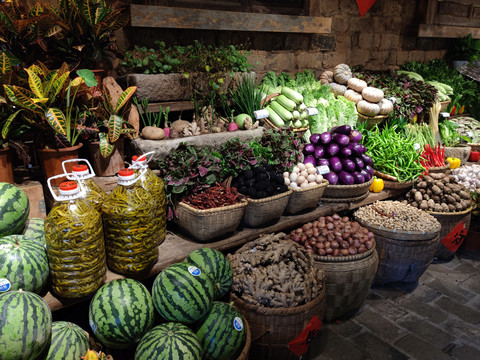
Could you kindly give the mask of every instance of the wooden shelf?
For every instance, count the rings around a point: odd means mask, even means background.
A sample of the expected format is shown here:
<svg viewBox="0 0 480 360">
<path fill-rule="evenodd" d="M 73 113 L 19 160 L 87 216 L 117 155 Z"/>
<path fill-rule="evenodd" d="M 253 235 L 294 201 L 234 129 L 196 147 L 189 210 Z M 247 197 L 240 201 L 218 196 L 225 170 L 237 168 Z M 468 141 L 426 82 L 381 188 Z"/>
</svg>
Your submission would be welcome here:
<svg viewBox="0 0 480 360">
<path fill-rule="evenodd" d="M 160 105 L 164 111 L 168 106 L 171 112 L 194 110 L 195 104 L 191 101 L 184 101 L 175 101 L 161 102 L 149 103 L 147 109 L 148 112 L 153 113 L 160 113 Z M 143 114 L 143 109 L 140 107 L 136 107 L 139 113 Z"/>
<path fill-rule="evenodd" d="M 367 198 L 357 203 L 322 203 L 316 208 L 309 212 L 294 215 L 282 216 L 277 223 L 261 228 L 241 228 L 229 237 L 215 242 L 200 243 L 190 240 L 186 234 L 168 232 L 165 240 L 159 247 L 159 254 L 157 262 L 143 279 L 155 276 L 159 273 L 166 267 L 174 263 L 182 261 L 193 250 L 203 247 L 208 247 L 223 251 L 236 248 L 248 242 L 257 238 L 261 235 L 275 232 L 288 231 L 303 224 L 316 219 L 321 216 L 327 216 L 345 210 L 352 210 L 364 205 L 372 203 L 376 201 L 394 197 L 407 191 L 403 189 L 391 189 L 376 193 L 370 193 Z M 56 297 L 50 293 L 43 296 L 52 311 L 58 310 L 89 299 L 61 299 Z M 124 277 L 107 270 L 106 283 Z"/>
</svg>

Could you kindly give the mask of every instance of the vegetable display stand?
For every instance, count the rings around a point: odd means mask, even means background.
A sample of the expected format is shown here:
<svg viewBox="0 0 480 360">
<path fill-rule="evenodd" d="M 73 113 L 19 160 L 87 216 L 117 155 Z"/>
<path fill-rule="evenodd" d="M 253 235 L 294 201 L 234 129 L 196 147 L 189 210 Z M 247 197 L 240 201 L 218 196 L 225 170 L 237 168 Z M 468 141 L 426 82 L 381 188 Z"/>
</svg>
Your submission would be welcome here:
<svg viewBox="0 0 480 360">
<path fill-rule="evenodd" d="M 324 320 L 328 322 L 353 312 L 362 306 L 366 298 L 373 283 L 378 265 L 379 259 L 374 246 L 369 250 L 360 254 L 345 256 L 314 256 L 315 261 L 314 266 L 319 269 L 324 270 L 325 274 L 326 300 L 326 307 Z"/>
<path fill-rule="evenodd" d="M 191 235 L 197 240 L 203 242 L 213 240 L 236 230 L 240 223 L 247 207 L 247 201 L 243 201 L 238 204 L 203 210 L 197 209 L 189 205 L 184 202 L 180 202 L 177 208 L 177 213 L 178 217 L 176 223 Z"/>
<path fill-rule="evenodd" d="M 446 147 L 445 150 L 445 159 L 449 158 L 449 157 L 453 158 L 457 158 L 461 160 L 461 164 L 465 164 L 468 160 L 471 151 L 471 147 L 466 145 L 458 145 L 460 146 L 450 147 Z"/>
<path fill-rule="evenodd" d="M 279 219 L 282 215 L 286 208 L 290 197 L 293 191 L 291 189 L 283 193 L 273 196 L 260 199 L 253 199 L 249 198 L 247 199 L 248 203 L 243 218 L 244 224 L 250 227 L 260 227 Z"/>
<path fill-rule="evenodd" d="M 368 116 L 358 113 L 358 120 L 361 124 L 362 123 L 366 122 L 366 126 L 367 130 L 371 129 L 372 128 L 376 125 L 380 124 L 388 118 L 388 115 L 384 115 Z"/>
<path fill-rule="evenodd" d="M 327 186 L 323 195 L 322 201 L 335 202 L 342 202 L 359 201 L 363 199 L 368 196 L 369 190 L 370 185 L 372 184 L 374 179 L 373 178 L 368 181 L 362 184 L 350 185 L 329 185 Z"/>
<path fill-rule="evenodd" d="M 289 199 L 285 212 L 291 214 L 295 214 L 309 208 L 315 208 L 318 204 L 321 199 L 328 184 L 328 180 L 323 180 L 323 182 L 317 185 L 306 187 L 308 188 L 294 188 L 292 193 Z"/>
<path fill-rule="evenodd" d="M 375 284 L 383 285 L 387 283 L 402 282 L 408 283 L 417 281 L 425 271 L 432 261 L 440 239 L 439 232 L 432 231 L 430 232 L 410 231 L 394 230 L 381 227 L 375 227 L 359 221 L 360 224 L 375 234 L 376 248 L 379 259 L 379 263 L 375 277 Z"/>
<path fill-rule="evenodd" d="M 288 343 L 296 337 L 305 327 L 313 316 L 317 316 L 320 320 L 324 317 L 326 302 L 326 286 L 325 285 L 319 295 L 312 301 L 300 306 L 289 308 L 270 308 L 248 303 L 231 293 L 231 298 L 234 302 L 235 306 L 239 309 L 247 320 L 250 326 L 252 341 L 250 352 L 254 359 L 260 359 L 265 360 L 270 359 L 281 360 L 298 359 L 288 349 Z"/>
<path fill-rule="evenodd" d="M 465 238 L 460 237 L 460 239 L 454 239 L 447 236 L 455 229 L 457 225 L 461 222 L 467 230 L 470 226 L 471 218 L 471 212 L 472 208 L 471 207 L 465 211 L 452 213 L 428 212 L 437 219 L 441 225 L 440 235 L 440 241 L 435 253 L 435 258 L 439 260 L 445 261 L 450 260 L 453 258 L 458 247 Z M 449 250 L 452 249 L 449 244 L 452 241 L 461 242 L 454 247 L 454 251 Z"/>
</svg>

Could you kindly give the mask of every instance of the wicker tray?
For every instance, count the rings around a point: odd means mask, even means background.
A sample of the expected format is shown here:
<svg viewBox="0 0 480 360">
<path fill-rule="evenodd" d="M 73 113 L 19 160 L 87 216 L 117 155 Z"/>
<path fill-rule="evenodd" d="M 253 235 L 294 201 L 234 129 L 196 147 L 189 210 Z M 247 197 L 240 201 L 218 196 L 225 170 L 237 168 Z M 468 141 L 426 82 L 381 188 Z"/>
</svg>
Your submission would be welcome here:
<svg viewBox="0 0 480 360">
<path fill-rule="evenodd" d="M 218 238 L 237 229 L 245 212 L 248 202 L 244 200 L 238 204 L 204 210 L 199 210 L 181 201 L 177 208 L 178 217 L 175 222 L 197 240 L 203 242 Z"/>
<path fill-rule="evenodd" d="M 369 193 L 370 192 L 366 192 L 365 194 L 356 197 L 346 198 L 328 198 L 322 197 L 321 201 L 323 202 L 330 203 L 353 203 L 361 201 L 368 197 Z"/>
<path fill-rule="evenodd" d="M 250 227 L 259 227 L 279 219 L 282 215 L 288 203 L 290 197 L 293 191 L 291 189 L 286 192 L 273 196 L 261 199 L 253 199 L 249 198 L 247 199 L 248 203 L 243 216 L 243 220 L 244 224 Z"/>
<path fill-rule="evenodd" d="M 328 185 L 324 193 L 324 198 L 334 199 L 338 198 L 341 199 L 358 197 L 364 195 L 365 193 L 368 194 L 370 185 L 373 183 L 373 178 L 368 181 L 362 184 L 348 185 Z"/>
<path fill-rule="evenodd" d="M 367 116 L 360 113 L 358 113 L 358 122 L 362 123 L 365 122 L 367 123 L 367 128 L 368 130 L 381 123 L 389 117 L 388 115 L 377 115 L 373 117 L 371 116 Z"/>
<path fill-rule="evenodd" d="M 431 239 L 438 235 L 441 229 L 439 226 L 437 231 L 406 231 L 398 229 L 392 229 L 380 226 L 376 226 L 370 225 L 366 223 L 360 219 L 356 217 L 356 221 L 362 226 L 373 232 L 376 235 L 395 238 L 397 240 L 415 241 L 418 240 L 426 240 Z"/>
<path fill-rule="evenodd" d="M 306 188 L 296 188 L 291 190 L 293 190 L 292 194 L 289 199 L 285 212 L 291 214 L 295 214 L 303 210 L 316 207 L 321 199 L 326 188 L 328 184 L 328 181 L 324 179 L 322 183 L 317 185 Z"/>
<path fill-rule="evenodd" d="M 392 181 L 388 180 L 384 180 L 384 189 L 408 189 L 412 187 L 413 185 L 413 181 L 404 182 Z"/>
</svg>

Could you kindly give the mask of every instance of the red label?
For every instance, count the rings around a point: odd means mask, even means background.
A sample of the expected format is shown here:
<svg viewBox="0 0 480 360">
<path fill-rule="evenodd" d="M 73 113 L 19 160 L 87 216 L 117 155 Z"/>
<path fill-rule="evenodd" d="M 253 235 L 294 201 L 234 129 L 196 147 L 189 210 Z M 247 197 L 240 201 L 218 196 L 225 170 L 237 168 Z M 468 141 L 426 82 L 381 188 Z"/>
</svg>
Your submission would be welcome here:
<svg viewBox="0 0 480 360">
<path fill-rule="evenodd" d="M 468 231 L 462 221 L 460 221 L 451 232 L 444 237 L 441 241 L 450 252 L 455 253 L 460 246 L 464 240 L 466 236 Z"/>
<path fill-rule="evenodd" d="M 318 333 L 322 325 L 322 323 L 317 316 L 313 316 L 310 321 L 305 328 L 301 331 L 299 335 L 288 344 L 288 349 L 298 357 L 299 357 L 306 353 L 311 343 L 314 338 Z"/>
</svg>

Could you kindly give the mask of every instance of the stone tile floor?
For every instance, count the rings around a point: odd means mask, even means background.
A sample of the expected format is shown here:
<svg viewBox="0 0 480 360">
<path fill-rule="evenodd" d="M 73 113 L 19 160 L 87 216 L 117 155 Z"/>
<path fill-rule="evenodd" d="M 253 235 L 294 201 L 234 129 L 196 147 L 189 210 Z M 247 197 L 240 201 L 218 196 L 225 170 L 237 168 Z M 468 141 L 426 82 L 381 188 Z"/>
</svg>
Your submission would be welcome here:
<svg viewBox="0 0 480 360">
<path fill-rule="evenodd" d="M 309 352 L 304 358 L 311 360 L 370 360 L 401 360 L 405 359 L 432 360 L 454 359 L 467 360 L 480 360 L 480 255 L 459 251 L 451 261 L 431 264 L 417 283 L 382 286 L 373 286 L 363 306 L 351 318 L 324 324 L 318 336 L 314 339 Z"/>
</svg>

